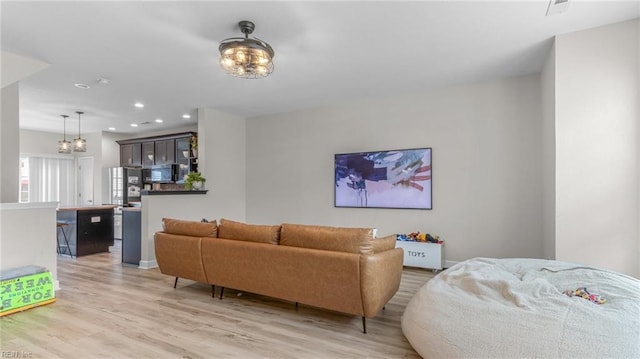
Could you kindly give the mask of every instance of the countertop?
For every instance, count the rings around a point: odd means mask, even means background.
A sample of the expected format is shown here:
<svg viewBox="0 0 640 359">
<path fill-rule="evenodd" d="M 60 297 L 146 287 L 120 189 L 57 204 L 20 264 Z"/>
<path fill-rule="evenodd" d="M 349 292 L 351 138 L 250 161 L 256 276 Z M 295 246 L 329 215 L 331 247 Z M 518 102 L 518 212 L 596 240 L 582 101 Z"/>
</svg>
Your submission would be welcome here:
<svg viewBox="0 0 640 359">
<path fill-rule="evenodd" d="M 207 190 L 195 190 L 197 191 L 191 190 L 143 190 L 142 192 L 141 190 L 141 195 L 188 195 L 201 194 L 205 194 L 209 191 Z"/>
<path fill-rule="evenodd" d="M 122 210 L 122 212 L 139 212 L 141 211 L 141 207 L 124 207 L 120 210 Z"/>
<path fill-rule="evenodd" d="M 112 210 L 118 206 L 114 205 L 100 205 L 98 206 L 68 206 L 60 207 L 59 206 L 58 211 L 74 211 L 93 210 Z"/>
</svg>

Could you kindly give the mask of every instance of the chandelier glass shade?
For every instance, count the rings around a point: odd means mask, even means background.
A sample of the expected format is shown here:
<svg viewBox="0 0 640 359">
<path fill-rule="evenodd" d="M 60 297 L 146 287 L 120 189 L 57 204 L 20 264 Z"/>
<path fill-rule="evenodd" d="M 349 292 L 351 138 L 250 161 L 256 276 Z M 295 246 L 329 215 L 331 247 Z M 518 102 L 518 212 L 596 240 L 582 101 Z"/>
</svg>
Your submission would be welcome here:
<svg viewBox="0 0 640 359">
<path fill-rule="evenodd" d="M 74 139 L 73 144 L 73 151 L 76 152 L 86 152 L 87 148 L 85 139 L 81 138 L 80 127 L 80 117 L 83 113 L 84 112 L 77 111 L 78 117 L 78 138 Z"/>
<path fill-rule="evenodd" d="M 272 73 L 274 69 L 273 58 L 275 55 L 273 48 L 265 42 L 256 38 L 249 38 L 248 35 L 252 33 L 256 26 L 251 21 L 240 21 L 239 25 L 241 32 L 245 34 L 245 38 L 239 37 L 229 38 L 222 41 L 219 46 L 220 56 L 220 64 L 226 73 L 237 77 L 253 79 L 265 77 Z"/>
<path fill-rule="evenodd" d="M 66 140 L 66 120 L 69 116 L 65 115 L 61 115 L 61 117 L 63 117 L 64 124 L 63 131 L 63 140 L 59 140 L 58 143 L 58 153 L 62 153 L 66 154 L 71 153 L 72 145 L 71 147 L 71 142 Z"/>
</svg>

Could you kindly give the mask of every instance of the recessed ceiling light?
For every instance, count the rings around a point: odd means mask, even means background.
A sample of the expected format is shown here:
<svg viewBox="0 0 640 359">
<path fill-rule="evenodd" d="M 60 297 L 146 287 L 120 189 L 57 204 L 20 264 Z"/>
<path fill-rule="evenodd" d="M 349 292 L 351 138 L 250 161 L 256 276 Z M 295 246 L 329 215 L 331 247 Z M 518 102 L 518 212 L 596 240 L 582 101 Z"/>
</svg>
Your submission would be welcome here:
<svg viewBox="0 0 640 359">
<path fill-rule="evenodd" d="M 133 105 L 137 108 L 144 108 L 144 104 L 139 102 L 138 102 Z"/>
<path fill-rule="evenodd" d="M 89 89 L 90 87 L 89 85 L 80 83 L 77 83 L 73 85 L 76 87 L 82 89 Z"/>
<path fill-rule="evenodd" d="M 182 117 L 184 119 L 189 119 L 192 117 L 188 114 L 183 114 Z"/>
<path fill-rule="evenodd" d="M 138 127 L 138 124 L 134 123 L 130 124 L 131 127 Z"/>
<path fill-rule="evenodd" d="M 108 129 L 111 131 L 115 131 L 117 129 L 114 127 L 109 127 Z"/>
<path fill-rule="evenodd" d="M 158 118 L 154 120 L 156 121 L 154 122 L 159 123 L 163 123 L 163 120 L 159 118 Z"/>
</svg>

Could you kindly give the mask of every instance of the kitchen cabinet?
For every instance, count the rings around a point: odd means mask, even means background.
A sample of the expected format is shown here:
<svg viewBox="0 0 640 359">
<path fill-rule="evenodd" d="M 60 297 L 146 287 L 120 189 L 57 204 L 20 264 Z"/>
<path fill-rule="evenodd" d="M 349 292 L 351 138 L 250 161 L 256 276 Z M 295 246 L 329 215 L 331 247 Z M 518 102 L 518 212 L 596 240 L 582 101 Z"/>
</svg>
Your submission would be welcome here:
<svg viewBox="0 0 640 359">
<path fill-rule="evenodd" d="M 192 138 L 198 135 L 196 132 L 183 132 L 167 135 L 129 139 L 116 141 L 120 146 L 120 165 L 123 167 L 142 167 L 146 169 L 150 168 L 155 165 L 177 164 L 179 168 L 179 182 L 182 182 L 182 178 L 190 172 L 197 171 L 197 155 L 195 150 L 192 146 Z"/>
<path fill-rule="evenodd" d="M 141 259 L 141 208 L 123 208 L 122 212 L 123 218 L 122 253 L 122 263 L 138 266 Z"/>
<path fill-rule="evenodd" d="M 153 141 L 149 141 L 145 142 L 142 142 L 141 147 L 142 145 L 142 167 L 145 168 L 151 168 L 155 163 L 155 142 Z"/>
<path fill-rule="evenodd" d="M 176 155 L 175 146 L 176 139 L 168 139 L 166 140 L 159 140 L 155 141 L 155 164 L 172 164 L 176 163 L 175 159 Z"/>
<path fill-rule="evenodd" d="M 138 167 L 142 165 L 141 158 L 141 143 L 131 143 L 127 144 L 120 144 L 120 165 L 123 167 Z"/>
<path fill-rule="evenodd" d="M 176 162 L 178 165 L 178 169 L 177 182 L 182 183 L 184 182 L 184 178 L 189 172 L 193 171 L 197 171 L 197 159 L 194 155 L 193 150 L 191 144 L 191 135 L 187 136 L 181 137 L 175 139 L 176 154 Z"/>
<path fill-rule="evenodd" d="M 62 207 L 57 210 L 57 222 L 63 222 L 68 225 L 63 228 L 66 232 L 69 244 L 69 250 L 73 256 L 77 257 L 97 253 L 108 252 L 110 246 L 114 245 L 114 206 L 106 206 L 85 207 Z"/>
</svg>

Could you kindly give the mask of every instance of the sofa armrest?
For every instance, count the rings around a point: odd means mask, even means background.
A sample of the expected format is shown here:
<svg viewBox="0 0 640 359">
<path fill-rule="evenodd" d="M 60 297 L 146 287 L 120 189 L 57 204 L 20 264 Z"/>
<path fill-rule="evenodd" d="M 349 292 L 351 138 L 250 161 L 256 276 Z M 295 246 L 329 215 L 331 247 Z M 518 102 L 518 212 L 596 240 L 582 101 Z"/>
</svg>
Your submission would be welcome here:
<svg viewBox="0 0 640 359">
<path fill-rule="evenodd" d="M 404 253 L 401 248 L 397 248 L 370 255 L 360 255 L 361 289 L 363 301 L 364 317 L 374 317 L 386 304 L 394 295 L 399 288 L 403 269 L 403 259 Z"/>
<path fill-rule="evenodd" d="M 206 283 L 207 281 L 202 260 L 201 249 L 201 237 L 186 236 L 161 232 L 154 233 L 155 251 L 156 260 L 160 269 L 161 273 L 173 276 Z"/>
</svg>

